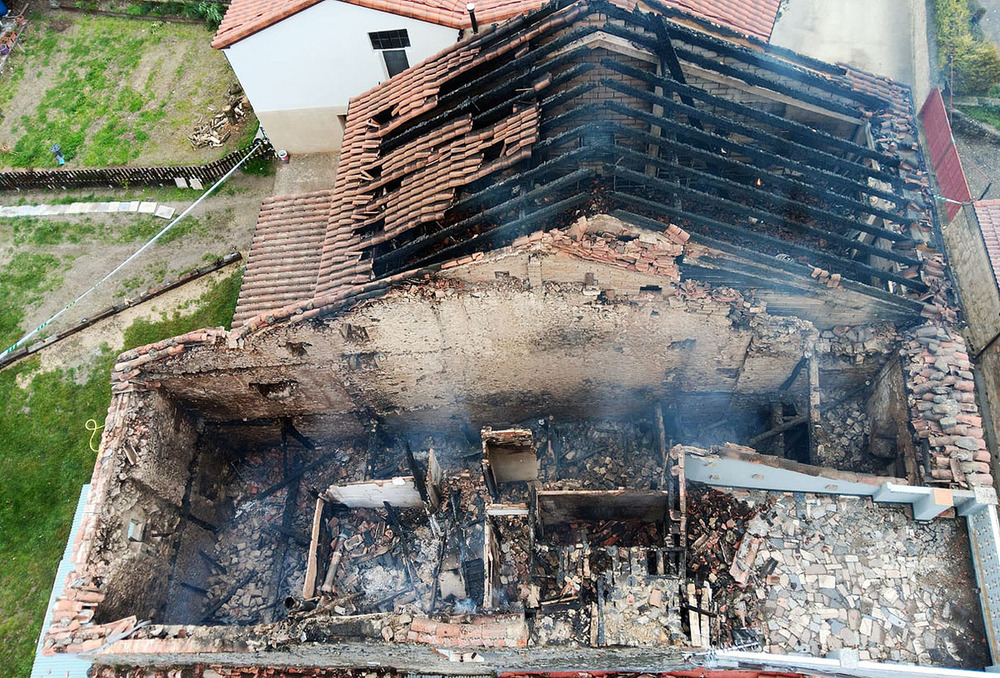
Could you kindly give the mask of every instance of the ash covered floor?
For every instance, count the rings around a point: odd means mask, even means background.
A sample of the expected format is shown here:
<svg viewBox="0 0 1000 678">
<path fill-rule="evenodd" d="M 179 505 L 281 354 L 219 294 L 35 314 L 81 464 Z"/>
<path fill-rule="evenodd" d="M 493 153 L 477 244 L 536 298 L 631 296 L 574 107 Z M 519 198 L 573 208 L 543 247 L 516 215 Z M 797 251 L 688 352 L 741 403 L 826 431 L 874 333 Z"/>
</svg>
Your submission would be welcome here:
<svg viewBox="0 0 1000 678">
<path fill-rule="evenodd" d="M 716 594 L 729 602 L 730 615 L 743 615 L 770 652 L 821 655 L 844 647 L 859 647 L 861 659 L 980 669 L 990 663 L 964 521 L 944 518 L 926 523 L 913 522 L 904 508 L 877 506 L 867 499 L 755 491 L 713 489 L 714 502 L 733 502 L 748 535 L 761 538 L 746 589 L 734 584 Z M 721 521 L 717 531 L 724 533 L 741 528 L 738 519 L 730 529 Z"/>
</svg>

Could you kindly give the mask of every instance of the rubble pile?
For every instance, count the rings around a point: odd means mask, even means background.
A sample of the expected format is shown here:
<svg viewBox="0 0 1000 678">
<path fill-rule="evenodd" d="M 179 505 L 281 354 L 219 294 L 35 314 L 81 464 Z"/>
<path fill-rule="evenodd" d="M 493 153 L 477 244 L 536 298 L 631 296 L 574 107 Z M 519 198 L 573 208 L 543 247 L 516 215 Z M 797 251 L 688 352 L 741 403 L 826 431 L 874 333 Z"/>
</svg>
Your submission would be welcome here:
<svg viewBox="0 0 1000 678">
<path fill-rule="evenodd" d="M 927 444 L 928 452 L 923 464 L 923 472 L 928 482 L 936 482 L 963 487 L 993 485 L 989 453 L 983 436 L 982 419 L 976 403 L 974 376 L 964 340 L 958 333 L 944 327 L 928 324 L 914 330 L 904 348 L 911 422 L 918 438 Z"/>
<path fill-rule="evenodd" d="M 895 464 L 895 455 L 891 458 L 882 459 L 872 456 L 869 447 L 869 435 L 871 431 L 871 425 L 867 414 L 859 401 L 853 400 L 841 403 L 821 413 L 822 426 L 817 429 L 818 442 L 817 449 L 818 462 L 820 466 L 863 473 L 869 473 L 877 475 L 895 475 L 886 468 Z"/>
<path fill-rule="evenodd" d="M 407 528 L 401 533 L 390 524 L 384 509 L 355 509 L 331 519 L 331 526 L 341 545 L 336 557 L 340 567 L 327 579 L 331 584 L 320 589 L 328 600 L 324 605 L 340 615 L 368 612 L 392 611 L 403 605 L 430 599 L 430 591 L 438 561 L 439 544 L 422 512 L 416 510 L 401 512 L 400 521 Z M 321 572 L 329 573 L 330 563 L 321 563 Z"/>
<path fill-rule="evenodd" d="M 747 601 L 763 600 L 763 616 L 751 621 L 751 626 L 761 632 L 773 653 L 808 653 L 816 657 L 841 648 L 859 648 L 863 660 L 902 662 L 973 668 L 989 663 L 967 540 L 962 523 L 944 520 L 917 524 L 910 519 L 905 509 L 872 504 L 868 499 L 756 491 L 728 490 L 725 494 L 761 513 L 750 530 L 758 530 L 761 542 L 750 569 L 755 572 L 745 593 Z"/>
<path fill-rule="evenodd" d="M 624 487 L 635 489 L 657 488 L 661 480 L 662 461 L 659 457 L 651 428 L 645 428 L 633 422 L 619 422 L 609 421 L 598 423 L 568 423 L 552 427 L 547 439 L 544 431 L 537 435 L 541 442 L 539 458 L 543 465 L 543 476 L 550 479 L 544 485 L 545 489 L 564 489 L 609 490 Z M 551 442 L 552 455 L 547 453 L 547 442 Z"/>
<path fill-rule="evenodd" d="M 499 574 L 500 589 L 497 602 L 500 610 L 522 610 L 525 602 L 531 594 L 529 583 L 530 579 L 531 563 L 529 530 L 526 517 L 513 517 L 501 516 L 493 519 L 498 535 L 501 563 Z"/>
<path fill-rule="evenodd" d="M 760 628 L 762 613 L 758 600 L 747 594 L 746 585 L 758 579 L 759 573 L 748 566 L 759 548 L 756 532 L 759 516 L 767 507 L 753 505 L 740 501 L 730 494 L 699 484 L 690 484 L 687 493 L 687 542 L 686 571 L 688 580 L 698 587 L 709 587 L 715 605 L 712 640 L 718 644 L 731 644 L 751 640 L 755 637 L 753 631 Z"/>
<path fill-rule="evenodd" d="M 821 331 L 815 345 L 816 353 L 822 355 L 828 354 L 850 363 L 858 364 L 872 358 L 880 361 L 893 352 L 900 338 L 893 325 L 887 323 L 882 325 L 853 327 L 847 326 L 837 326 L 829 330 Z"/>
</svg>

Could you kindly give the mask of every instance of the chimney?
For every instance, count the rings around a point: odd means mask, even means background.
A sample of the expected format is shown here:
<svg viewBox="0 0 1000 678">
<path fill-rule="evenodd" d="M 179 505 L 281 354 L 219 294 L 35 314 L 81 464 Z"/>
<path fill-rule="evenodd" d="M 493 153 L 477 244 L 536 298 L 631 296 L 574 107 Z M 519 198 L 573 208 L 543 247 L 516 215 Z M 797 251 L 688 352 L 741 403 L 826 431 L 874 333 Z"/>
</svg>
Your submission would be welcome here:
<svg viewBox="0 0 1000 678">
<path fill-rule="evenodd" d="M 465 6 L 469 14 L 471 21 L 472 30 L 474 34 L 478 34 L 478 23 L 475 14 L 475 3 L 469 3 Z"/>
</svg>

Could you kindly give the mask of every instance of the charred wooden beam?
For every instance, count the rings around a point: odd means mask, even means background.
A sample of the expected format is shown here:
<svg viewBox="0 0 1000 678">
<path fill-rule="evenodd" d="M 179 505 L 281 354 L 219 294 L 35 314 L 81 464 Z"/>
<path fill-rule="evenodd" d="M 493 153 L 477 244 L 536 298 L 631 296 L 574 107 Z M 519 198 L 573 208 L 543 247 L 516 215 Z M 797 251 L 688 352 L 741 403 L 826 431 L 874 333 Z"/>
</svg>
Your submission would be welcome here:
<svg viewBox="0 0 1000 678">
<path fill-rule="evenodd" d="M 714 195 L 690 188 L 680 183 L 676 184 L 652 177 L 657 187 L 666 192 L 679 197 L 684 197 L 694 201 L 706 201 L 714 207 L 728 211 L 745 218 L 749 216 L 796 231 L 805 235 L 839 244 L 846 249 L 854 249 L 911 266 L 920 266 L 920 261 L 877 246 L 873 245 L 829 231 L 816 228 L 789 218 L 782 213 L 765 210 L 754 206 L 754 201 L 747 205 L 732 201 L 719 195 Z M 660 167 L 672 169 L 670 164 L 658 159 L 648 157 L 626 148 L 613 146 L 614 153 L 620 157 L 630 157 L 634 160 Z"/>
<path fill-rule="evenodd" d="M 572 80 L 581 76 L 597 67 L 595 63 L 586 62 L 573 65 L 556 75 L 551 77 L 546 85 L 537 89 L 533 89 L 527 92 L 517 91 L 514 95 L 492 107 L 474 115 L 472 124 L 477 128 L 493 122 L 503 117 L 503 113 L 512 109 L 518 103 L 524 101 L 526 97 L 533 100 L 537 98 L 538 92 L 555 89 Z"/>
<path fill-rule="evenodd" d="M 593 171 L 589 169 L 580 169 L 552 182 L 544 185 L 530 192 L 507 201 L 467 219 L 445 228 L 417 239 L 374 260 L 373 265 L 379 267 L 384 266 L 395 271 L 401 264 L 405 270 L 405 259 L 439 243 L 493 217 L 505 214 L 512 210 L 529 204 L 534 201 L 551 195 L 556 191 L 593 176 Z M 380 276 L 388 273 L 375 269 Z M 451 247 L 441 251 L 453 251 Z"/>
<path fill-rule="evenodd" d="M 898 195 L 878 189 L 866 184 L 825 170 L 811 167 L 795 160 L 724 137 L 697 130 L 674 120 L 643 112 L 614 100 L 608 100 L 602 104 L 610 110 L 643 120 L 662 128 L 667 129 L 681 137 L 707 145 L 719 146 L 730 152 L 741 154 L 765 167 L 772 166 L 781 167 L 817 181 L 822 180 L 848 194 L 860 193 L 884 199 L 898 205 L 905 201 Z"/>
<path fill-rule="evenodd" d="M 557 56 L 543 64 L 538 64 L 521 72 L 518 76 L 510 78 L 499 78 L 491 75 L 490 80 L 495 85 L 484 92 L 464 98 L 429 119 L 407 126 L 399 131 L 387 134 L 381 141 L 380 150 L 383 156 L 409 142 L 431 133 L 445 123 L 461 115 L 474 115 L 491 108 L 502 102 L 518 100 L 524 93 L 517 91 L 531 86 L 536 79 L 548 72 L 556 72 L 563 67 L 575 65 L 580 56 L 590 52 L 586 46 L 580 46 Z M 545 55 L 535 54 L 535 62 Z"/>
<path fill-rule="evenodd" d="M 818 186 L 808 184 L 784 175 L 768 173 L 768 182 L 790 194 L 813 195 L 857 213 L 870 215 L 904 225 L 914 223 L 912 218 L 893 213 Z M 614 123 L 616 133 L 631 135 L 672 150 L 681 155 L 703 162 L 709 167 L 717 168 L 720 173 L 728 171 L 749 176 L 760 176 L 760 169 L 723 156 L 710 153 L 685 143 L 654 135 L 627 126 Z M 626 106 L 617 106 L 618 111 L 655 126 L 657 118 L 648 113 Z M 909 237 L 886 229 L 870 226 L 879 230 L 877 235 L 895 241 L 910 241 Z M 858 229 L 877 234 L 863 227 L 864 222 L 858 222 Z"/>
<path fill-rule="evenodd" d="M 758 287 L 766 280 L 772 287 L 785 288 L 800 295 L 803 289 L 802 281 L 812 280 L 810 275 L 811 267 L 795 262 L 775 258 L 760 264 L 747 263 L 741 264 L 736 262 L 736 257 L 750 263 L 761 257 L 759 253 L 729 242 L 717 239 L 702 233 L 691 232 L 690 242 L 719 251 L 726 266 L 724 272 L 729 276 L 741 277 L 747 286 Z M 880 312 L 886 316 L 898 316 L 900 320 L 918 317 L 923 307 L 920 302 L 865 283 L 857 282 L 848 278 L 842 278 L 841 283 L 845 289 L 871 297 L 874 302 L 879 304 Z M 661 230 L 666 226 L 660 221 L 622 209 L 611 210 L 611 215 L 624 221 L 653 230 Z M 681 262 L 680 267 L 685 275 L 706 279 L 710 277 L 714 269 Z M 785 283 L 775 279 L 778 274 L 786 274 Z"/>
<path fill-rule="evenodd" d="M 809 414 L 794 417 L 786 420 L 779 425 L 761 434 L 752 437 L 747 441 L 746 445 L 750 447 L 754 447 L 758 444 L 791 429 L 806 423 L 809 421 Z"/>
<path fill-rule="evenodd" d="M 712 185 L 716 189 L 741 196 L 755 203 L 769 204 L 780 214 L 798 213 L 812 218 L 819 222 L 839 226 L 845 229 L 866 232 L 878 237 L 912 247 L 912 241 L 905 235 L 859 220 L 853 220 L 827 210 L 805 204 L 800 200 L 795 200 L 784 195 L 734 181 L 687 166 L 674 163 L 665 165 L 660 162 L 659 166 L 671 173 L 679 174 L 696 181 Z M 612 129 L 616 134 L 623 135 L 656 144 L 659 137 L 621 125 L 614 125 Z M 672 142 L 666 141 L 661 145 L 668 148 L 677 148 Z M 768 175 L 769 184 L 773 177 Z"/>
<path fill-rule="evenodd" d="M 411 264 L 392 271 L 388 275 L 407 270 L 431 266 L 475 251 L 488 249 L 505 240 L 510 240 L 528 229 L 537 229 L 545 220 L 592 200 L 593 196 L 587 193 L 581 192 L 557 202 L 527 213 L 520 218 L 429 255 Z M 591 170 L 581 170 L 591 175 Z"/>
<path fill-rule="evenodd" d="M 721 97 L 699 88 L 691 86 L 671 73 L 672 80 L 626 64 L 614 58 L 606 57 L 599 62 L 607 68 L 627 76 L 676 93 L 686 105 L 693 107 L 695 103 L 689 103 L 684 99 L 701 101 L 714 107 L 747 117 L 789 133 L 793 137 L 816 148 L 823 146 L 875 160 L 884 165 L 895 167 L 899 167 L 899 159 L 882 153 L 878 151 L 792 120 Z"/>
<path fill-rule="evenodd" d="M 674 49 L 679 59 L 741 81 L 750 86 L 762 87 L 810 105 L 857 120 L 858 125 L 863 123 L 862 110 L 823 97 L 786 84 L 774 79 L 747 72 L 741 69 L 716 62 L 713 58 L 707 57 L 677 46 L 675 41 Z M 644 46 L 651 50 L 656 51 L 656 39 L 649 36 L 644 35 L 624 26 L 608 23 L 601 30 Z M 671 26 L 671 35 L 676 38 L 673 25 Z"/>
<path fill-rule="evenodd" d="M 839 173 L 843 176 L 849 176 L 859 182 L 868 177 L 889 183 L 899 188 L 902 181 L 898 176 L 843 159 L 830 153 L 797 143 L 771 133 L 763 129 L 730 119 L 705 110 L 695 108 L 649 91 L 609 78 L 605 78 L 600 82 L 611 89 L 661 107 L 665 113 L 683 114 L 690 120 L 695 119 L 712 124 L 716 134 L 720 131 L 741 136 L 757 142 L 757 148 L 820 170 Z"/>
<path fill-rule="evenodd" d="M 927 292 L 927 286 L 920 281 L 908 279 L 894 273 L 877 269 L 855 261 L 755 232 L 749 229 L 733 225 L 626 193 L 620 189 L 612 194 L 622 201 L 665 216 L 695 224 L 740 240 L 754 241 L 773 249 L 822 261 L 861 278 L 860 282 L 864 282 L 864 278 L 875 278 L 885 281 L 892 281 L 919 292 Z M 665 183 L 643 174 L 623 168 L 608 165 L 606 170 L 622 178 L 662 190 L 658 183 Z"/>
</svg>

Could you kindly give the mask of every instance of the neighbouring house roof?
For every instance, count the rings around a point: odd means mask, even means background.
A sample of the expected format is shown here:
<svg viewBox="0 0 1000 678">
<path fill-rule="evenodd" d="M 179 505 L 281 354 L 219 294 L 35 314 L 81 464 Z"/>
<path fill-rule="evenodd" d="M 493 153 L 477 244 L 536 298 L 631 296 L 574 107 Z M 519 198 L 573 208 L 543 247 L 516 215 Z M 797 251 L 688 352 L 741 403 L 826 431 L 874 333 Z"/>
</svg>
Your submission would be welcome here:
<svg viewBox="0 0 1000 678">
<path fill-rule="evenodd" d="M 641 3 L 649 8 L 676 9 L 713 22 L 740 33 L 767 42 L 770 38 L 781 0 L 663 0 L 663 5 L 654 0 Z M 317 0 L 233 0 L 212 42 L 214 48 L 221 49 L 229 46 L 321 1 Z M 465 0 L 341 0 L 356 5 L 457 29 L 468 28 L 470 23 Z M 546 5 L 547 0 L 479 0 L 475 2 L 477 19 L 482 26 L 500 22 Z"/>
<path fill-rule="evenodd" d="M 249 254 L 239 300 L 234 316 L 233 325 L 237 327 L 248 318 L 295 301 L 312 296 L 314 291 L 322 243 L 329 217 L 332 199 L 331 190 L 324 190 L 304 194 L 266 198 L 263 202 Z"/>
<path fill-rule="evenodd" d="M 977 219 L 981 230 L 984 243 L 988 254 L 995 280 L 1000 280 L 1000 198 L 990 200 L 980 200 L 973 203 Z"/>
<path fill-rule="evenodd" d="M 266 308 L 262 318 L 239 317 L 253 327 L 270 317 L 311 317 L 341 297 L 408 273 L 509 244 L 527 232 L 558 225 L 596 200 L 662 229 L 675 222 L 707 246 L 728 248 L 729 258 L 763 251 L 790 276 L 867 295 L 891 312 L 946 314 L 949 308 L 927 296 L 943 264 L 917 253 L 913 234 L 931 229 L 929 187 L 918 156 L 908 90 L 898 84 L 845 67 L 810 61 L 789 53 L 761 51 L 727 39 L 727 30 L 700 30 L 661 15 L 625 10 L 613 2 L 597 0 L 550 6 L 550 11 L 487 29 L 352 100 L 314 292 L 282 306 L 241 297 L 241 308 Z M 790 102 L 852 128 L 844 138 L 778 113 Z M 853 142 L 854 131 L 870 122 L 875 148 Z M 660 53 L 678 58 L 672 73 L 656 74 Z M 857 228 L 871 234 L 871 240 L 854 239 Z M 869 257 L 893 262 L 891 267 L 869 263 Z"/>
</svg>

